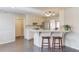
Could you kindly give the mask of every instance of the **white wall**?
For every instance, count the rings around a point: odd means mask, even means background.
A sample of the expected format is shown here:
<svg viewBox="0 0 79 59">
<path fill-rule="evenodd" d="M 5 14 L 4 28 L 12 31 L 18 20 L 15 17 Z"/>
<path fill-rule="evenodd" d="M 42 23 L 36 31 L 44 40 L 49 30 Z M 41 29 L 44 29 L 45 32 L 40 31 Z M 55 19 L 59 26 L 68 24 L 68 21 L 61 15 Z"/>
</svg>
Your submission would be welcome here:
<svg viewBox="0 0 79 59">
<path fill-rule="evenodd" d="M 0 12 L 0 44 L 2 44 L 15 41 L 15 19 L 16 15 L 15 14 L 7 13 Z"/>
<path fill-rule="evenodd" d="M 65 24 L 67 24 L 71 25 L 72 28 L 72 32 L 67 34 L 65 40 L 65 45 L 79 50 L 79 8 L 73 8 L 75 7 L 71 8 L 66 8 L 65 11 Z"/>
</svg>

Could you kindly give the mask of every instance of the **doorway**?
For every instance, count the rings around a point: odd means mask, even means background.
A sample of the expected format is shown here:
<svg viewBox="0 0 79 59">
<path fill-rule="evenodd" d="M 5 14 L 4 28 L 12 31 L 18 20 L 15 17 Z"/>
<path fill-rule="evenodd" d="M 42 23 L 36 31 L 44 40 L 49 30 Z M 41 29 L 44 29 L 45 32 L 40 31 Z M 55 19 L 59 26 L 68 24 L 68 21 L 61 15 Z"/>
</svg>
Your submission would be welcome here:
<svg viewBox="0 0 79 59">
<path fill-rule="evenodd" d="M 16 26 L 15 32 L 16 38 L 24 38 L 24 19 L 19 17 L 19 18 L 16 19 L 16 23 L 15 28 Z"/>
</svg>

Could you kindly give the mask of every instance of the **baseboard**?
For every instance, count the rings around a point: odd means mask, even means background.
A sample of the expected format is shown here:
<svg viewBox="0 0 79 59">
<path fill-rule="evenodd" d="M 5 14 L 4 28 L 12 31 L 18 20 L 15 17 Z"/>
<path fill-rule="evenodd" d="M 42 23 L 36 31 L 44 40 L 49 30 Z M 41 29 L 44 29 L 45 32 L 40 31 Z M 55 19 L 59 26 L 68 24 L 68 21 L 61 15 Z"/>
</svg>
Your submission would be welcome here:
<svg viewBox="0 0 79 59">
<path fill-rule="evenodd" d="M 66 45 L 64 46 L 69 47 L 76 50 L 79 50 L 79 49 L 72 46 Z"/>
<path fill-rule="evenodd" d="M 15 40 L 11 40 L 9 41 L 0 43 L 1 44 L 5 44 L 13 42 L 15 42 Z"/>
<path fill-rule="evenodd" d="M 25 37 L 23 36 L 16 36 L 16 38 Z"/>
</svg>

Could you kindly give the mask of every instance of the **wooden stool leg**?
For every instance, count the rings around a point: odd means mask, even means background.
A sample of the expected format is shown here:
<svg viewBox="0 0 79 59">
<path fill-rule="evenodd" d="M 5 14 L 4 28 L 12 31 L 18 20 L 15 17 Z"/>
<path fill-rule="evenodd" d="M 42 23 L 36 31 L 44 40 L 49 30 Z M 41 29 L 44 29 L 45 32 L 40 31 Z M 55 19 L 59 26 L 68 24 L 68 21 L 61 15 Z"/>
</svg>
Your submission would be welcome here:
<svg viewBox="0 0 79 59">
<path fill-rule="evenodd" d="M 49 48 L 51 48 L 50 45 L 50 38 L 49 41 Z"/>
<path fill-rule="evenodd" d="M 48 47 L 50 50 L 50 39 L 48 39 Z"/>
<path fill-rule="evenodd" d="M 55 39 L 53 39 L 53 43 L 54 41 L 53 46 L 54 44 L 54 50 L 55 48 Z"/>
<path fill-rule="evenodd" d="M 42 49 L 43 47 L 43 40 L 45 39 L 42 39 Z"/>
<path fill-rule="evenodd" d="M 53 42 L 54 44 L 54 40 L 52 40 L 52 50 L 54 46 Z"/>
<path fill-rule="evenodd" d="M 61 39 L 59 39 L 59 50 L 61 47 Z"/>
<path fill-rule="evenodd" d="M 62 39 L 61 40 L 61 48 L 63 52 L 63 50 Z"/>
</svg>

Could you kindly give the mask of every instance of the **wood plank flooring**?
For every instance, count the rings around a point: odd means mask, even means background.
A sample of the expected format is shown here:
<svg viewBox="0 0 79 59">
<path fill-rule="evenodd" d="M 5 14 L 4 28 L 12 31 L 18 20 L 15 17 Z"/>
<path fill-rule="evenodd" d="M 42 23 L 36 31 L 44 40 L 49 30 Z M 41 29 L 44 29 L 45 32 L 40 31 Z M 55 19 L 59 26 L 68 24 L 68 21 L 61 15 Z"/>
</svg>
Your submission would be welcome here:
<svg viewBox="0 0 79 59">
<path fill-rule="evenodd" d="M 47 48 L 43 48 L 45 49 L 41 50 L 42 49 L 33 45 L 33 40 L 27 41 L 27 40 L 22 38 L 21 36 L 20 38 L 16 38 L 16 41 L 11 43 L 4 44 L 0 45 L 0 52 L 79 52 L 79 50 L 76 50 L 69 47 L 64 47 L 63 51 L 62 51 L 58 49 L 52 50 L 53 49 L 48 50 Z"/>
</svg>

